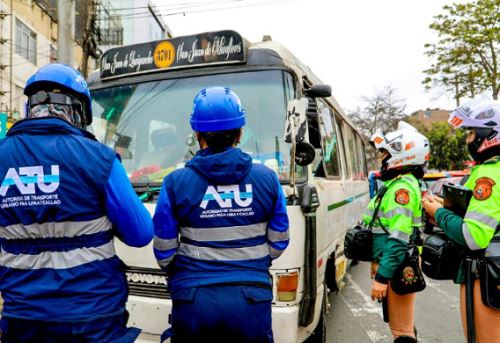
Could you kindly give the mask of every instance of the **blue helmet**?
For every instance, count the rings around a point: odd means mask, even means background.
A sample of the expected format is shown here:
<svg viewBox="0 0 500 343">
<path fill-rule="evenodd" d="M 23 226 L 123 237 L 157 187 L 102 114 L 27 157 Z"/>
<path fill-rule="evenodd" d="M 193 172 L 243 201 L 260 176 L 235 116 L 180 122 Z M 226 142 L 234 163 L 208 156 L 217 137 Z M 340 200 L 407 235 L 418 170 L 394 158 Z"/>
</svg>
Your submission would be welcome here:
<svg viewBox="0 0 500 343">
<path fill-rule="evenodd" d="M 82 110 L 85 117 L 86 124 L 89 125 L 92 121 L 91 98 L 87 84 L 82 74 L 75 69 L 67 65 L 58 63 L 52 63 L 44 66 L 29 78 L 24 89 L 24 94 L 28 96 L 28 97 L 35 94 L 41 90 L 50 91 L 61 88 L 62 93 L 68 92 L 69 95 L 74 96 L 81 102 L 83 106 Z"/>
<path fill-rule="evenodd" d="M 241 128 L 245 125 L 245 113 L 241 105 L 240 99 L 233 91 L 228 88 L 222 87 L 210 87 L 200 91 L 194 99 L 193 108 L 190 121 L 192 129 L 197 132 L 212 132 L 223 131 Z"/>
</svg>

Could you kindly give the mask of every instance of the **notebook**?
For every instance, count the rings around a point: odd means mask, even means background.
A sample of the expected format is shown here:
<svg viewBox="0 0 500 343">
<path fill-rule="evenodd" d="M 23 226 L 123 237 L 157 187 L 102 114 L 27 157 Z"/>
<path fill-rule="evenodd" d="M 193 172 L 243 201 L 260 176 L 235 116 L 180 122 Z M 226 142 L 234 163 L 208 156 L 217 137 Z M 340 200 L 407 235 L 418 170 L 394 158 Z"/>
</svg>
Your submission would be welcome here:
<svg viewBox="0 0 500 343">
<path fill-rule="evenodd" d="M 458 184 L 445 183 L 443 186 L 443 191 L 444 201 L 443 206 L 448 209 L 452 211 L 459 216 L 463 218 L 465 215 L 472 195 L 472 191 L 465 187 Z"/>
</svg>

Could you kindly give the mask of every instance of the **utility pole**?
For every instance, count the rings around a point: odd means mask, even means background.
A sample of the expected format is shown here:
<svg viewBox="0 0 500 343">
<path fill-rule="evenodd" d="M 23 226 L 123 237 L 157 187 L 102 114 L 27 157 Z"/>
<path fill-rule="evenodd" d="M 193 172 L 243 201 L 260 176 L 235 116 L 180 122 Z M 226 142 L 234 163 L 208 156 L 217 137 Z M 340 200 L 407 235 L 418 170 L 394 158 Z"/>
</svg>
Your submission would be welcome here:
<svg viewBox="0 0 500 343">
<path fill-rule="evenodd" d="M 74 61 L 74 50 L 75 14 L 75 0 L 57 0 L 58 18 L 58 61 L 69 65 L 73 67 Z"/>
<path fill-rule="evenodd" d="M 9 14 L 4 11 L 3 6 L 0 10 L 0 112 L 7 107 L 4 97 L 7 93 L 4 89 L 4 76 L 3 76 L 5 68 L 10 66 L 5 64 L 4 53 L 4 46 L 9 40 L 4 37 L 3 25 L 3 21 Z"/>
<path fill-rule="evenodd" d="M 13 37 L 14 25 L 13 4 L 13 0 L 10 0 L 10 43 L 9 76 L 10 88 L 9 93 L 9 108 L 10 114 L 12 117 L 13 111 L 13 61 L 13 57 L 14 49 L 13 51 L 14 44 Z"/>
<path fill-rule="evenodd" d="M 95 55 L 95 48 L 96 50 L 94 34 L 95 35 L 96 4 L 95 0 L 89 0 L 85 7 L 86 15 L 86 21 L 85 28 L 83 36 L 83 51 L 81 71 L 83 76 L 86 78 L 88 75 L 88 59 L 90 55 Z"/>
</svg>

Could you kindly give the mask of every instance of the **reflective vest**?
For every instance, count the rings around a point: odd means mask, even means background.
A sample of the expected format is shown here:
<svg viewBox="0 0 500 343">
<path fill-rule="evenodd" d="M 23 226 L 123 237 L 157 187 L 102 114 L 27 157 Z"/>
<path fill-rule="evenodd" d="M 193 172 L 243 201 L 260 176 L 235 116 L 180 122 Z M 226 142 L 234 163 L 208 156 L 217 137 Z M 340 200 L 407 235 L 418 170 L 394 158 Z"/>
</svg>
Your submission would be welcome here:
<svg viewBox="0 0 500 343">
<path fill-rule="evenodd" d="M 466 187 L 472 190 L 473 194 L 466 213 L 462 229 L 463 235 L 468 246 L 472 250 L 485 249 L 491 240 L 500 221 L 500 158 L 496 157 L 480 165 L 473 167 L 470 176 L 465 184 Z"/>
<path fill-rule="evenodd" d="M 0 143 L 0 155 L 2 159 L 0 166 L 0 291 L 4 300 L 3 316 L 35 320 L 64 321 L 80 321 L 118 314 L 123 311 L 127 295 L 127 288 L 121 262 L 115 254 L 113 243 L 112 225 L 106 215 L 105 190 L 109 174 L 116 155 L 112 150 L 96 141 L 88 134 L 57 118 L 28 119 L 16 123 Z"/>
<path fill-rule="evenodd" d="M 194 158 L 184 168 L 176 170 L 167 176 L 163 184 L 154 218 L 155 234 L 154 242 L 155 254 L 160 266 L 169 270 L 169 286 L 172 293 L 187 288 L 218 284 L 239 283 L 264 284 L 271 285 L 269 270 L 271 259 L 279 256 L 287 248 L 289 237 L 285 200 L 279 181 L 273 171 L 263 165 L 253 164 L 250 156 L 238 149 L 231 148 L 219 153 L 210 153 L 209 149 L 200 150 Z"/>
<path fill-rule="evenodd" d="M 382 199 L 378 214 L 373 226 L 373 233 L 384 233 L 381 225 L 389 232 L 390 236 L 408 242 L 414 228 L 422 225 L 421 216 L 422 218 L 421 193 L 419 183 L 417 179 L 411 174 L 403 174 L 392 180 L 383 182 L 387 188 L 386 192 Z M 363 215 L 363 220 L 366 226 L 370 224 L 376 205 L 377 197 L 374 197 L 370 202 L 367 209 Z"/>
</svg>

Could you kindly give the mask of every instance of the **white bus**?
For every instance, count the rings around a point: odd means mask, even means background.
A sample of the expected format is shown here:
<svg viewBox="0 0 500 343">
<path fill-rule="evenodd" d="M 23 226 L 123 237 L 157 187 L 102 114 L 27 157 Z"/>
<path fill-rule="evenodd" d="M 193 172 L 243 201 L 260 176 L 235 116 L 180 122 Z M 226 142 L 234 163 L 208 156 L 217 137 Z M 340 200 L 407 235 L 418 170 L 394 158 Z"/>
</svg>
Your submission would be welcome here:
<svg viewBox="0 0 500 343">
<path fill-rule="evenodd" d="M 90 129 L 100 141 L 119 152 L 130 179 L 150 212 L 154 213 L 159 187 L 164 177 L 175 168 L 179 168 L 194 155 L 198 147 L 189 123 L 193 98 L 201 88 L 218 85 L 229 87 L 239 95 L 247 115 L 247 121 L 240 147 L 252 156 L 254 163 L 263 163 L 277 173 L 287 198 L 287 208 L 290 221 L 290 245 L 281 257 L 273 262 L 270 273 L 273 281 L 273 329 L 276 343 L 309 342 L 325 342 L 325 317 L 329 307 L 326 289 L 337 290 L 337 284 L 345 275 L 347 263 L 343 253 L 343 240 L 346 229 L 354 225 L 369 200 L 364 140 L 331 95 L 330 87 L 322 84 L 316 76 L 290 52 L 266 36 L 262 42 L 250 43 L 234 31 L 218 31 L 110 49 L 102 55 L 100 70 L 88 77 L 93 99 L 94 121 Z M 117 254 L 125 261 L 129 292 L 127 307 L 130 314 L 129 324 L 143 329 L 140 342 L 159 341 L 159 336 L 168 326 L 171 302 L 167 288 L 169 278 L 158 268 L 151 245 L 142 249 L 130 248 L 116 241 Z M 293 134 L 284 133 L 293 126 Z"/>
</svg>

